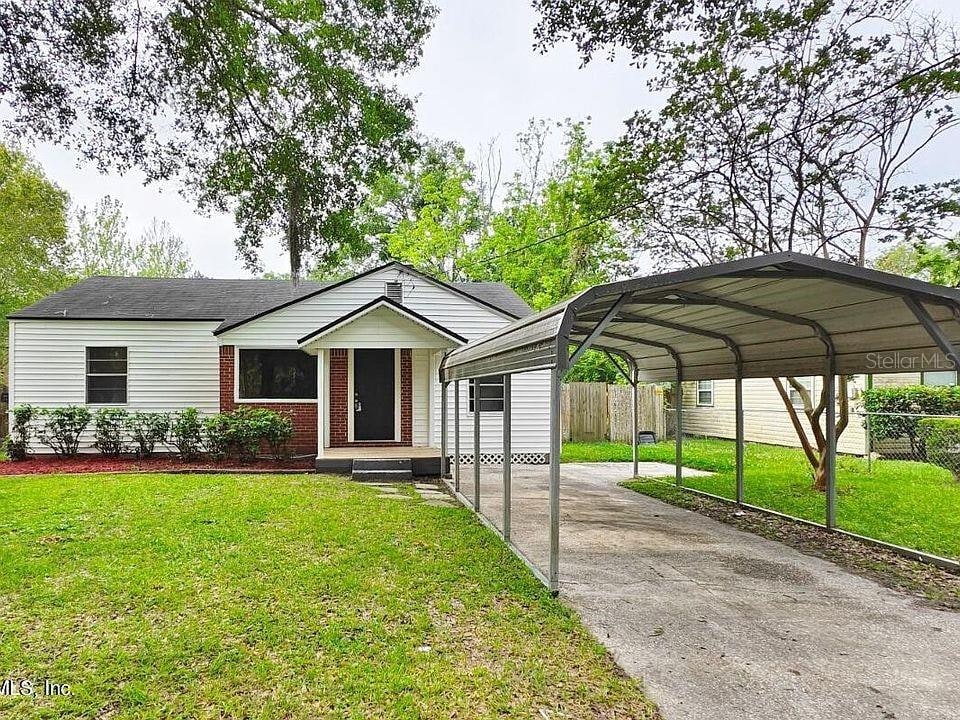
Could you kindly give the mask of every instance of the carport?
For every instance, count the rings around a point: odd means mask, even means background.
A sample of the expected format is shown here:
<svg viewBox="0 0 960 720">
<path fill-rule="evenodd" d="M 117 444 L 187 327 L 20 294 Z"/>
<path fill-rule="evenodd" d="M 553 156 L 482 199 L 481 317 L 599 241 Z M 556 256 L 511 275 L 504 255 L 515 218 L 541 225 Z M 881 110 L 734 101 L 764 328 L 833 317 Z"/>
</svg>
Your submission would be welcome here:
<svg viewBox="0 0 960 720">
<path fill-rule="evenodd" d="M 624 378 L 634 387 L 633 438 L 637 436 L 636 399 L 638 382 L 674 382 L 676 403 L 676 478 L 680 484 L 682 463 L 683 381 L 730 379 L 736 380 L 736 435 L 737 501 L 743 503 L 743 379 L 822 374 L 828 398 L 836 398 L 836 375 L 954 368 L 960 339 L 960 291 L 949 288 L 796 253 L 783 253 L 604 284 L 585 290 L 572 299 L 512 324 L 449 353 L 441 364 L 442 457 L 451 457 L 447 427 L 449 384 L 458 403 L 460 381 L 494 375 L 504 375 L 503 448 L 503 521 L 501 530 L 481 516 L 555 593 L 559 588 L 560 516 L 560 381 L 590 347 L 625 361 Z M 510 540 L 511 453 L 511 375 L 540 370 L 550 370 L 549 561 L 546 570 L 535 566 Z M 836 402 L 828 402 L 823 416 L 826 447 L 826 526 L 833 529 L 836 523 Z M 452 488 L 461 500 L 478 511 L 480 488 L 479 452 L 475 453 L 473 499 L 460 494 L 459 423 L 454 426 Z M 475 448 L 480 449 L 480 413 L 475 413 L 473 431 Z M 634 441 L 633 462 L 636 475 L 637 451 Z"/>
</svg>

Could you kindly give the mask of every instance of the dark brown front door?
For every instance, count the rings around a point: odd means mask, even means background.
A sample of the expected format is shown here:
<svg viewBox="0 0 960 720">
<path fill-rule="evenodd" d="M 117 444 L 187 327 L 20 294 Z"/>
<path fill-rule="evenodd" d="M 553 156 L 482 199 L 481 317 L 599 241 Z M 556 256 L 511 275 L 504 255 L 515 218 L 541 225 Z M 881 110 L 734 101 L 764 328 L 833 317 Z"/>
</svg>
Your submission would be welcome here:
<svg viewBox="0 0 960 720">
<path fill-rule="evenodd" d="M 359 441 L 395 441 L 395 351 L 391 349 L 355 349 L 354 354 L 354 440 Z"/>
</svg>

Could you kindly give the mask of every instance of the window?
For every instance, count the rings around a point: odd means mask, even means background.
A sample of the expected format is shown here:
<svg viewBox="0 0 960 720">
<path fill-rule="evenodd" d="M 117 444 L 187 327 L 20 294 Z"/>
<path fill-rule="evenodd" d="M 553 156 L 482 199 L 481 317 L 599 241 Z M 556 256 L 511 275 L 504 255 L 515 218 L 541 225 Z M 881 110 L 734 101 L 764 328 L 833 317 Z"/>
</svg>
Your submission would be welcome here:
<svg viewBox="0 0 960 720">
<path fill-rule="evenodd" d="M 790 400 L 793 407 L 803 409 L 803 401 L 799 392 L 787 381 L 787 386 Z M 812 400 L 813 400 L 814 387 L 814 380 L 811 376 L 804 378 L 795 378 L 796 381 L 806 389 Z"/>
<path fill-rule="evenodd" d="M 480 412 L 503 412 L 504 406 L 504 390 L 503 375 L 483 377 L 469 382 L 469 412 L 475 412 L 476 383 L 479 383 L 480 391 L 479 399 L 480 407 Z"/>
<path fill-rule="evenodd" d="M 388 299 L 398 303 L 403 303 L 403 284 L 400 282 L 385 282 L 385 294 Z"/>
<path fill-rule="evenodd" d="M 91 404 L 125 404 L 127 400 L 127 347 L 87 347 L 86 352 L 86 403 Z"/>
<path fill-rule="evenodd" d="M 713 406 L 714 402 L 714 386 L 712 380 L 702 380 L 697 382 L 697 406 Z"/>
<path fill-rule="evenodd" d="M 934 372 L 924 372 L 921 376 L 921 384 L 929 386 L 953 386 L 957 384 L 957 371 L 936 371 Z"/>
<path fill-rule="evenodd" d="M 298 350 L 280 350 L 240 349 L 239 354 L 239 364 L 238 387 L 240 399 L 301 400 L 315 400 L 317 396 L 317 358 Z"/>
</svg>

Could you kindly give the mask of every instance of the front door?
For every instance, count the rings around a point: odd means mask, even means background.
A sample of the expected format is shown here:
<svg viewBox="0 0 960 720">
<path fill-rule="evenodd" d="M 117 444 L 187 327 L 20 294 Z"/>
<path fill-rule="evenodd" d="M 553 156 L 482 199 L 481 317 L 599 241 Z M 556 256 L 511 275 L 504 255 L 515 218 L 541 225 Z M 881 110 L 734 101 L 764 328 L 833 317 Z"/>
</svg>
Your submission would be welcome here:
<svg viewBox="0 0 960 720">
<path fill-rule="evenodd" d="M 395 441 L 395 351 L 391 349 L 354 349 L 354 440 L 359 441 Z"/>
</svg>

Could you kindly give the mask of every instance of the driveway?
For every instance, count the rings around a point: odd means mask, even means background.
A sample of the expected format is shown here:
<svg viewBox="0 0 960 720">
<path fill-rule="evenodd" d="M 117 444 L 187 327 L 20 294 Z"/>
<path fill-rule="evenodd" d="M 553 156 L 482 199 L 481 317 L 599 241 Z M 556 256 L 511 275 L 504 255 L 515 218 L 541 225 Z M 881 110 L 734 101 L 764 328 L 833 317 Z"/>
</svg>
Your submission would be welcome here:
<svg viewBox="0 0 960 720">
<path fill-rule="evenodd" d="M 629 463 L 563 464 L 562 470 L 561 515 L 561 595 L 628 673 L 642 680 L 668 720 L 786 720 L 933 719 L 954 720 L 960 716 L 960 614 L 926 608 L 913 599 L 849 573 L 828 562 L 617 486 L 632 473 Z M 548 522 L 546 467 L 515 466 L 513 489 L 513 540 L 541 567 L 546 567 Z M 502 519 L 501 477 L 494 467 L 484 467 L 481 482 L 481 509 L 499 527 Z M 672 466 L 644 464 L 641 474 L 672 475 Z M 462 492 L 472 498 L 471 469 L 464 466 Z"/>
</svg>

